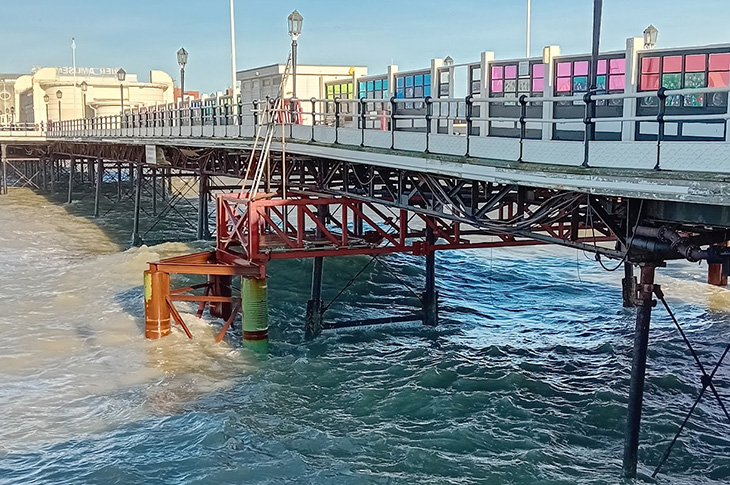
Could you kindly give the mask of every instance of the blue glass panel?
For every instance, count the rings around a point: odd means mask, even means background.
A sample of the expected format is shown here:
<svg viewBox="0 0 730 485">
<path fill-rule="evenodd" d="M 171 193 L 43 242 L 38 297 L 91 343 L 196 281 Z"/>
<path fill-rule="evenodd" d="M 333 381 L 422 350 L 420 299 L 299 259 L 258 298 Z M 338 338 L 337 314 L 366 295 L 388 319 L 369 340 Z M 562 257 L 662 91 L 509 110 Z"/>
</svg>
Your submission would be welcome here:
<svg viewBox="0 0 730 485">
<path fill-rule="evenodd" d="M 424 87 L 424 96 L 429 97 L 427 96 L 431 96 L 431 88 L 430 84 L 429 84 Z"/>
<path fill-rule="evenodd" d="M 373 91 L 374 89 L 374 82 L 372 81 L 367 81 L 367 91 Z"/>
<path fill-rule="evenodd" d="M 401 77 L 397 78 L 397 86 L 398 88 L 402 88 L 404 86 L 404 82 L 403 78 L 399 78 Z"/>
<path fill-rule="evenodd" d="M 366 93 L 364 89 L 361 89 L 359 93 L 359 98 L 366 98 Z M 362 82 L 361 84 L 363 84 Z"/>
<path fill-rule="evenodd" d="M 423 84 L 423 75 L 419 75 L 415 76 L 415 86 L 422 86 Z"/>
<path fill-rule="evenodd" d="M 364 91 L 366 88 L 366 84 L 365 82 L 361 82 L 360 81 L 359 86 L 360 91 Z"/>
<path fill-rule="evenodd" d="M 382 81 L 383 90 L 387 90 L 388 88 L 388 80 L 386 79 Z"/>
<path fill-rule="evenodd" d="M 404 92 L 403 88 L 398 88 L 396 91 L 396 98 L 404 98 Z"/>
<path fill-rule="evenodd" d="M 405 79 L 405 84 L 407 87 L 412 86 L 413 86 L 414 78 L 413 76 L 407 76 Z"/>
<path fill-rule="evenodd" d="M 424 86 L 430 86 L 431 84 L 431 76 L 430 74 L 426 74 L 425 76 L 424 74 Z"/>
<path fill-rule="evenodd" d="M 375 80 L 374 83 L 374 89 L 377 90 L 381 90 L 382 88 L 382 80 Z"/>
</svg>

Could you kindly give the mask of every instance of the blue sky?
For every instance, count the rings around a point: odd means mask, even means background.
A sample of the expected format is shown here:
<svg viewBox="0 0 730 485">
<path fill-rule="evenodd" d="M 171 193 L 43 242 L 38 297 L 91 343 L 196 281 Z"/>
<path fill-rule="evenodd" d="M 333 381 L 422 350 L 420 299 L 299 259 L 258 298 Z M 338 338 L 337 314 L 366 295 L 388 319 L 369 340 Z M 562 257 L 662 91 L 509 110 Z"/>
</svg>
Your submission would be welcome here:
<svg viewBox="0 0 730 485">
<path fill-rule="evenodd" d="M 481 51 L 494 50 L 498 59 L 524 56 L 526 0 L 362 0 L 358 2 L 318 0 L 269 0 L 262 2 L 235 0 L 236 12 L 237 68 L 241 69 L 285 61 L 289 50 L 286 17 L 296 7 L 305 18 L 299 51 L 299 63 L 367 65 L 370 73 L 381 73 L 392 60 L 403 70 L 428 66 L 430 59 L 452 56 L 457 63 L 476 61 Z M 0 42 L 7 47 L 0 58 L 0 73 L 25 73 L 35 66 L 71 65 L 71 37 L 76 37 L 78 67 L 122 67 L 146 80 L 149 69 L 168 71 L 177 80 L 179 73 L 174 52 L 183 45 L 191 54 L 186 72 L 186 87 L 207 92 L 226 88 L 230 83 L 229 0 L 186 1 L 182 0 L 4 0 Z M 659 28 L 659 47 L 730 43 L 730 0 L 605 0 L 601 50 L 623 49 L 627 37 L 639 35 L 650 22 Z M 532 51 L 536 55 L 544 45 L 557 44 L 565 54 L 590 51 L 592 0 L 532 0 Z"/>
</svg>

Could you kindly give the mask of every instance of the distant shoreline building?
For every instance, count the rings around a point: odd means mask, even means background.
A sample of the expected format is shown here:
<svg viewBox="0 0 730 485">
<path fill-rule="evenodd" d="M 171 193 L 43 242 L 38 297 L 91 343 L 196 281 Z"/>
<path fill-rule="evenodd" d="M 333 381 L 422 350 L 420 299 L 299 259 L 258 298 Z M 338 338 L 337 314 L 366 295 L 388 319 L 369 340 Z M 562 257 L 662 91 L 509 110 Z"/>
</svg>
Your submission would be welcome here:
<svg viewBox="0 0 730 485">
<path fill-rule="evenodd" d="M 119 114 L 123 105 L 125 109 L 171 103 L 175 101 L 174 85 L 171 76 L 162 71 L 150 70 L 149 81 L 140 81 L 137 74 L 128 73 L 122 83 L 117 79 L 117 68 L 95 68 L 77 67 L 75 77 L 73 67 L 44 67 L 24 75 L 0 75 L 0 109 L 2 113 L 0 123 L 40 123 L 48 120 L 53 121 Z"/>
</svg>

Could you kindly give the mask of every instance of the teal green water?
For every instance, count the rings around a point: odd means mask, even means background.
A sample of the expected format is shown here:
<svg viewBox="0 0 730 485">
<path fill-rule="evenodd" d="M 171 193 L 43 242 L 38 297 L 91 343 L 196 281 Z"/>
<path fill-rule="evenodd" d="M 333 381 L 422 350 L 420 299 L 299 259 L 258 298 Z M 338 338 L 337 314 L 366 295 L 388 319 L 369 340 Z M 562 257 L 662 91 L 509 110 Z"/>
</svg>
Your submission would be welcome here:
<svg viewBox="0 0 730 485">
<path fill-rule="evenodd" d="M 18 191 L 0 199 L 0 421 L 0 484 L 272 483 L 355 484 L 383 483 L 590 484 L 619 483 L 634 311 L 621 309 L 619 273 L 606 273 L 582 254 L 559 248 L 531 248 L 442 253 L 437 259 L 443 323 L 435 330 L 412 324 L 327 332 L 314 342 L 303 341 L 303 315 L 309 288 L 310 260 L 271 264 L 269 284 L 271 353 L 260 358 L 240 347 L 240 327 L 221 345 L 212 341 L 221 323 L 195 319 L 193 307 L 180 307 L 196 338 L 189 342 L 179 330 L 160 342 L 143 339 L 142 274 L 146 262 L 195 249 L 180 243 L 122 250 L 91 222 L 28 192 Z M 697 369 L 664 311 L 658 308 L 653 319 L 640 454 L 640 473 L 650 474 L 699 390 Z M 659 271 L 659 281 L 705 363 L 712 364 L 729 340 L 729 292 L 703 284 L 705 267 L 682 262 Z M 730 482 L 730 424 L 713 401 L 704 399 L 656 482 L 717 484 Z M 381 266 L 372 264 L 326 316 L 332 319 L 353 316 L 379 316 L 402 312 L 418 301 Z M 364 258 L 325 260 L 325 302 L 368 261 Z M 422 286 L 423 258 L 393 255 L 384 260 L 408 285 Z M 717 390 L 730 401 L 729 365 L 718 371 Z"/>
</svg>

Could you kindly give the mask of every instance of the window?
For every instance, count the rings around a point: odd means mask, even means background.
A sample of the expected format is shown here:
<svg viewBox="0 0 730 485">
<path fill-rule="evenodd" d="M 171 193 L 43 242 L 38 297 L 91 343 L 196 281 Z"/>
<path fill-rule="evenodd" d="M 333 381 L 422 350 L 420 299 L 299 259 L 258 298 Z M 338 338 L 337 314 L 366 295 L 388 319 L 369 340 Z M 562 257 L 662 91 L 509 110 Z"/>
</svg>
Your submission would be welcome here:
<svg viewBox="0 0 730 485">
<path fill-rule="evenodd" d="M 396 98 L 404 99 L 413 98 L 421 98 L 431 96 L 431 75 L 427 73 L 418 73 L 420 74 L 415 74 L 396 77 Z"/>
<path fill-rule="evenodd" d="M 555 73 L 555 94 L 570 96 L 588 91 L 590 82 L 590 61 L 585 59 L 557 61 Z M 597 82 L 596 87 L 599 94 L 606 93 L 624 92 L 625 86 L 625 58 L 621 57 L 599 59 L 597 69 Z"/>
<path fill-rule="evenodd" d="M 640 64 L 639 91 L 656 91 L 661 87 L 671 90 L 689 88 L 720 87 L 728 87 L 730 79 L 730 53 L 718 52 L 714 53 L 682 53 L 642 57 Z M 677 95 L 670 95 L 665 102 L 667 107 L 683 107 L 690 108 L 713 107 L 722 107 L 727 106 L 727 95 L 723 93 L 712 93 L 711 95 L 699 94 Z M 657 101 L 655 97 L 648 97 L 641 100 L 643 106 L 655 105 Z"/>
<path fill-rule="evenodd" d="M 331 83 L 326 85 L 326 99 L 352 99 L 352 82 L 340 82 L 338 83 Z"/>
<path fill-rule="evenodd" d="M 359 98 L 378 99 L 386 99 L 388 96 L 388 80 L 383 76 L 382 78 L 375 79 L 359 82 Z"/>
<path fill-rule="evenodd" d="M 543 94 L 545 83 L 545 65 L 538 61 L 521 61 L 507 64 L 492 64 L 490 74 L 490 97 L 496 97 L 517 98 L 522 95 L 533 96 L 538 96 Z M 472 87 L 480 82 L 473 74 L 472 76 Z"/>
</svg>

